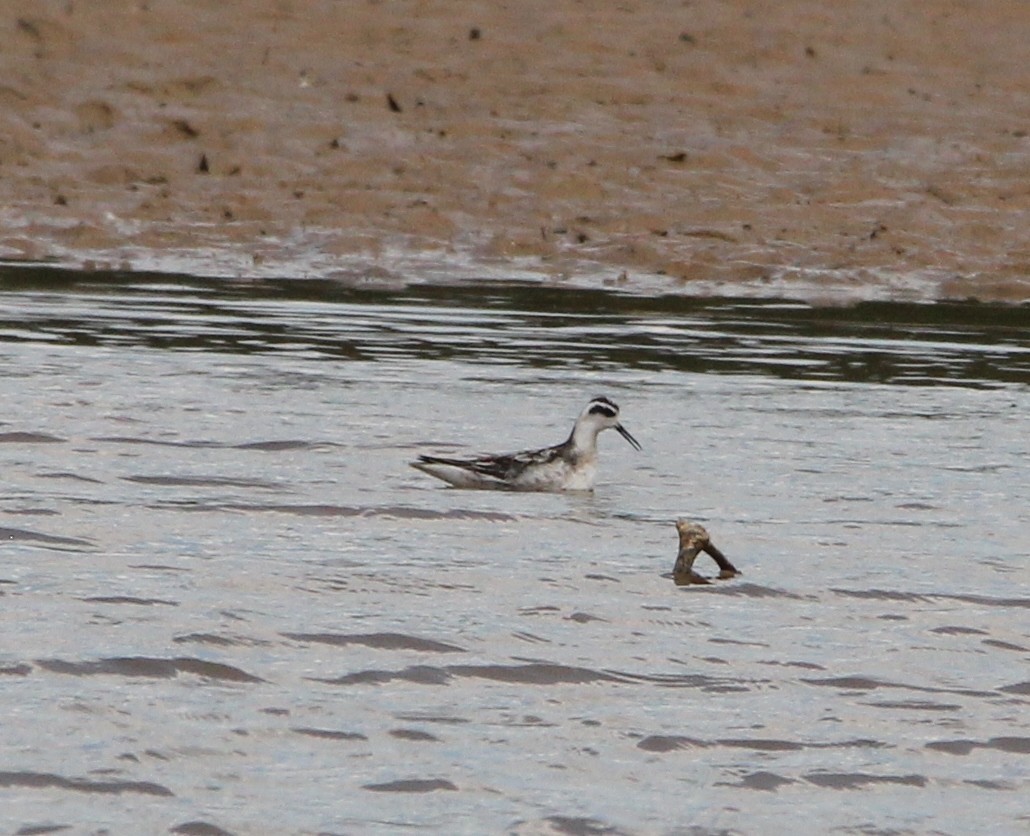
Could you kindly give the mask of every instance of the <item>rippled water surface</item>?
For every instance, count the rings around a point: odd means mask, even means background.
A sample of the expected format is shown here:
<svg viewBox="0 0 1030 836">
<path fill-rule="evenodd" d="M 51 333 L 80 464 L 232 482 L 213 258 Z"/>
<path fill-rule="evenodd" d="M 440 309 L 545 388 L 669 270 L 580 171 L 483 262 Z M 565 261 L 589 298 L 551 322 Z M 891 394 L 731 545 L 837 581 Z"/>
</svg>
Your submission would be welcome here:
<svg viewBox="0 0 1030 836">
<path fill-rule="evenodd" d="M 1030 825 L 1030 482 L 1027 478 L 1030 394 L 1030 312 L 1025 308 L 866 305 L 837 311 L 792 304 L 639 297 L 508 283 L 392 288 L 294 280 L 256 283 L 0 267 L 0 460 L 4 489 L 0 506 L 0 706 L 3 712 L 0 817 L 4 832 L 393 833 L 402 831 L 548 833 L 1021 833 Z M 638 454 L 613 432 L 602 435 L 599 485 L 591 496 L 453 491 L 406 465 L 419 452 L 497 452 L 562 441 L 587 398 L 609 395 L 645 449 Z M 676 517 L 700 520 L 744 575 L 705 587 L 675 587 Z"/>
</svg>

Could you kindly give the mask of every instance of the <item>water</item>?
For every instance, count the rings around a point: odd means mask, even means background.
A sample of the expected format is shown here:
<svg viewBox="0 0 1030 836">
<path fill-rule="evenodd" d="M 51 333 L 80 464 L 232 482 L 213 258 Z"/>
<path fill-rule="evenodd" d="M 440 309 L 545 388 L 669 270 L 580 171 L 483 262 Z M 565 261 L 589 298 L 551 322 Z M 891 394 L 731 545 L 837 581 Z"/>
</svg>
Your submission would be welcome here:
<svg viewBox="0 0 1030 836">
<path fill-rule="evenodd" d="M 73 273 L 10 266 L 0 273 L 2 536 L 0 686 L 3 716 L 0 817 L 4 832 L 381 833 L 416 831 L 487 833 L 1019 833 L 1030 820 L 1030 671 L 1027 439 L 1030 435 L 1030 311 L 1023 307 L 866 305 L 836 311 L 786 303 L 639 297 L 506 282 L 371 289 L 311 281 L 212 282 L 188 277 Z M 588 397 L 612 396 L 644 451 L 604 434 L 598 489 L 590 496 L 455 491 L 406 466 L 418 451 L 493 452 L 561 441 Z M 700 520 L 744 575 L 706 587 L 675 587 L 676 517 Z"/>
</svg>

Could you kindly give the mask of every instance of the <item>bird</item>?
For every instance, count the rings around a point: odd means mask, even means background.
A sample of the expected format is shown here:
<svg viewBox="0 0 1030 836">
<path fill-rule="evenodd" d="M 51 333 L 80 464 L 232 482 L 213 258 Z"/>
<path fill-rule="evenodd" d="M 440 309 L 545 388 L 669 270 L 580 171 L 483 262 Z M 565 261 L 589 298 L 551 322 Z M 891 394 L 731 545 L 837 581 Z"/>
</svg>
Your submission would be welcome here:
<svg viewBox="0 0 1030 836">
<path fill-rule="evenodd" d="M 579 415 L 567 440 L 554 446 L 500 455 L 487 455 L 466 459 L 421 455 L 411 466 L 458 488 L 550 492 L 593 491 L 597 465 L 597 437 L 604 429 L 615 429 L 638 451 L 642 449 L 640 444 L 619 422 L 619 407 L 607 397 L 600 396 L 592 399 Z"/>
</svg>

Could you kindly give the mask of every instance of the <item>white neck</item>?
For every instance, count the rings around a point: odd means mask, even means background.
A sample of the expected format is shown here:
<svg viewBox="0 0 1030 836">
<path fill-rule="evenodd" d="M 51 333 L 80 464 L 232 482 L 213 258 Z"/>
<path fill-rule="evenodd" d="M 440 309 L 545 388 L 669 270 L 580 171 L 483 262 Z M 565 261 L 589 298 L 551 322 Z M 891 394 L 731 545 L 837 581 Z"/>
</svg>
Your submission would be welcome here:
<svg viewBox="0 0 1030 836">
<path fill-rule="evenodd" d="M 601 429 L 597 424 L 592 421 L 587 420 L 585 421 L 578 421 L 574 427 L 570 438 L 574 449 L 581 454 L 592 455 L 596 455 L 597 447 L 597 437 Z"/>
</svg>

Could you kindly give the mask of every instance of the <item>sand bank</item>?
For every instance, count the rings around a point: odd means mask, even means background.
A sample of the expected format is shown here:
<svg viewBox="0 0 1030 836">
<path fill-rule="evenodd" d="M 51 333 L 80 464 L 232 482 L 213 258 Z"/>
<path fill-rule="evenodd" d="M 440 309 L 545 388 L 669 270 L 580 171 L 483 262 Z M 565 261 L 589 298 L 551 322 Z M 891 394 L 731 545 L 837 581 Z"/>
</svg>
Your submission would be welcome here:
<svg viewBox="0 0 1030 836">
<path fill-rule="evenodd" d="M 975 298 L 1012 301 L 1030 300 L 1030 21 L 1025 0 L 849 2 L 537 2 L 332 0 L 0 2 L 0 257 L 229 274 L 334 275 L 347 279 L 417 279 L 420 269 L 440 275 L 497 271 L 656 292 L 737 292 L 822 298 Z"/>
</svg>

